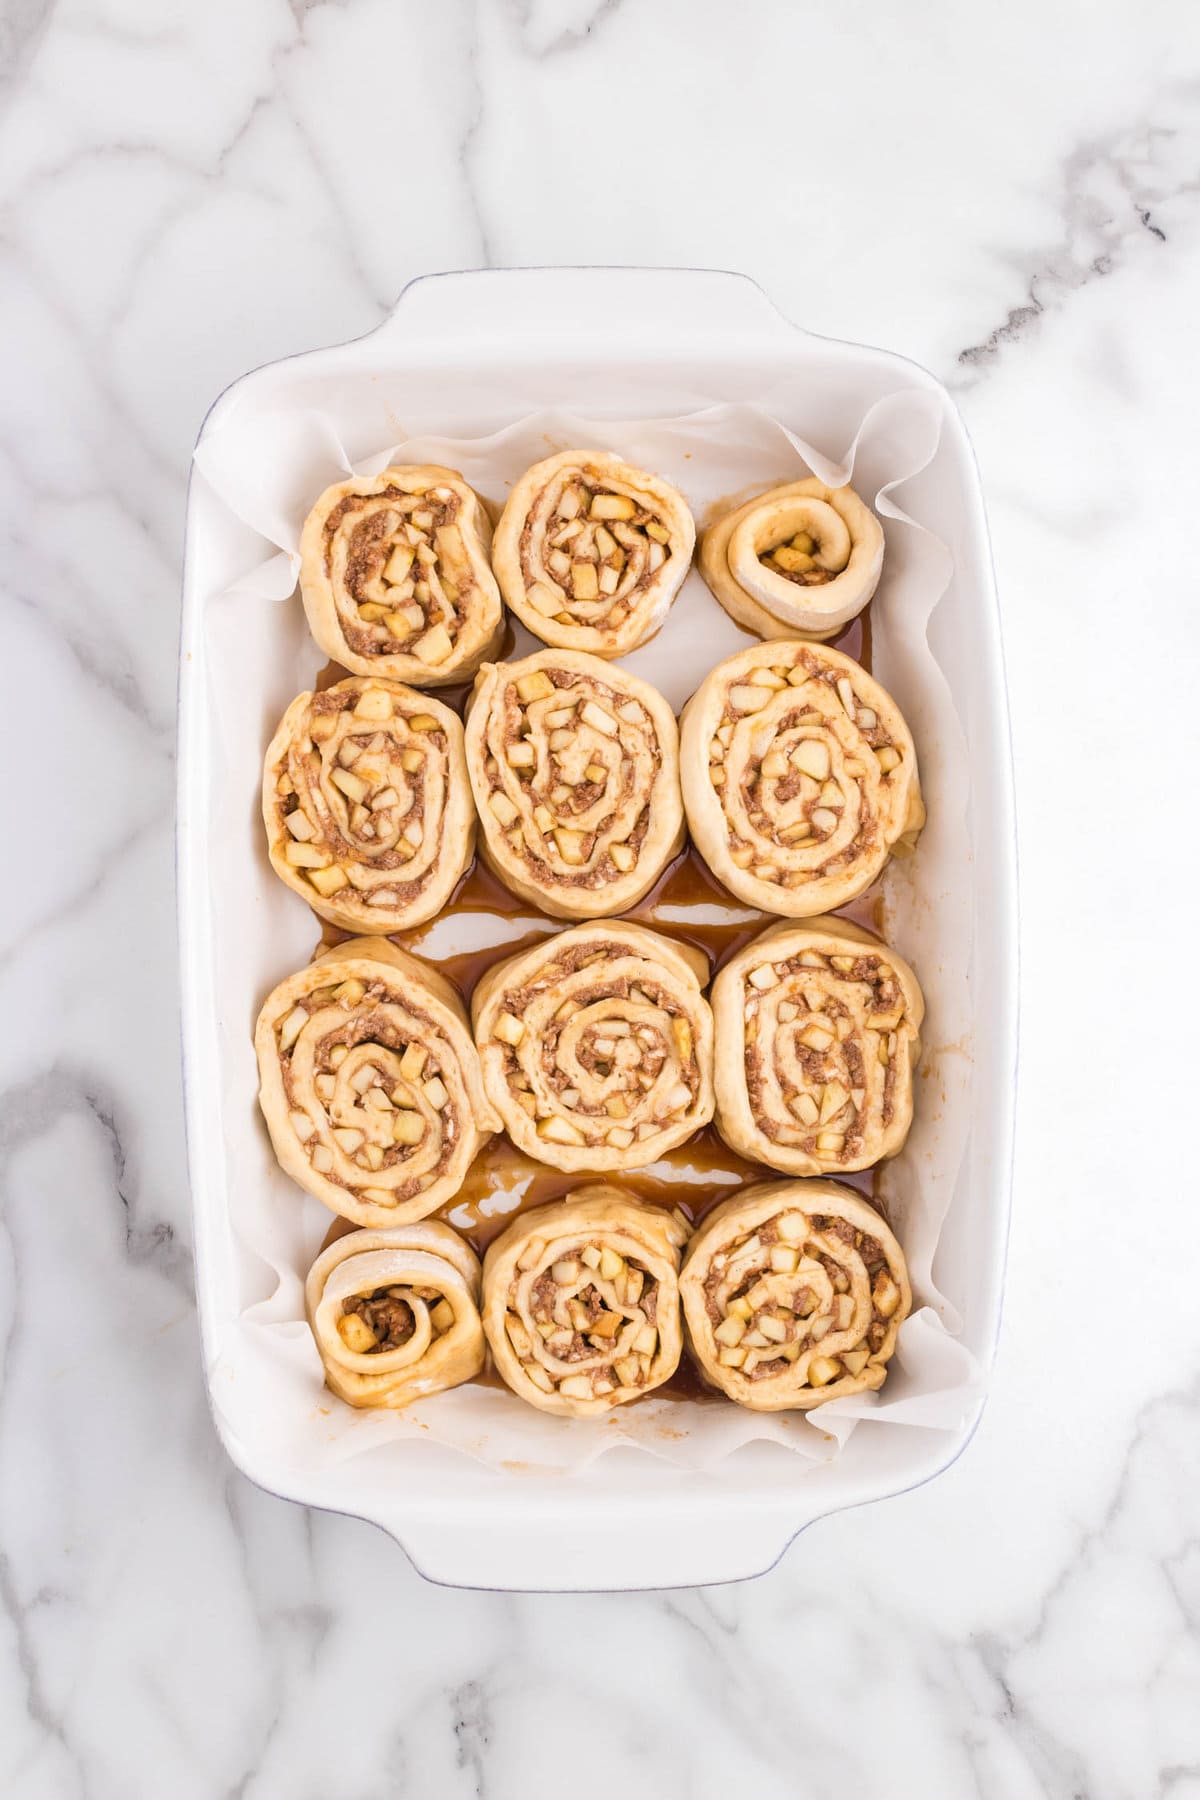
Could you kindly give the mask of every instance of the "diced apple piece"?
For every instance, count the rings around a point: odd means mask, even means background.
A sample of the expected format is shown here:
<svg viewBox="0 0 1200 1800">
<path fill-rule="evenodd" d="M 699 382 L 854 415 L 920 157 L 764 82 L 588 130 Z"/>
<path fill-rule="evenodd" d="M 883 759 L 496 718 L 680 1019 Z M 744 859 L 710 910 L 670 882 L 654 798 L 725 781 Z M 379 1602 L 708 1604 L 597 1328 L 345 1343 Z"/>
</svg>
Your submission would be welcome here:
<svg viewBox="0 0 1200 1800">
<path fill-rule="evenodd" d="M 624 1259 L 610 1247 L 606 1246 L 601 1249 L 599 1273 L 606 1280 L 613 1281 L 622 1273 L 625 1267 Z"/>
<path fill-rule="evenodd" d="M 875 1309 L 881 1317 L 890 1318 L 895 1312 L 900 1300 L 900 1291 L 896 1283 L 886 1271 L 881 1271 L 875 1278 L 872 1294 Z"/>
<path fill-rule="evenodd" d="M 729 691 L 728 699 L 731 707 L 738 713 L 751 713 L 762 709 L 769 703 L 772 697 L 771 690 L 758 684 L 749 683 L 734 685 Z"/>
<path fill-rule="evenodd" d="M 636 503 L 629 497 L 617 494 L 598 493 L 593 496 L 589 512 L 589 518 L 597 520 L 614 520 L 625 521 L 633 518 L 637 510 Z"/>
<path fill-rule="evenodd" d="M 493 1036 L 514 1047 L 520 1044 L 525 1034 L 526 1027 L 523 1021 L 510 1013 L 503 1012 L 493 1028 Z"/>
<path fill-rule="evenodd" d="M 280 1038 L 280 1051 L 285 1052 L 292 1047 L 307 1022 L 309 1015 L 304 1008 L 297 1006 L 282 1023 Z"/>
<path fill-rule="evenodd" d="M 560 854 L 564 862 L 573 865 L 583 864 L 583 833 L 562 827 L 555 829 L 553 834 Z"/>
<path fill-rule="evenodd" d="M 309 870 L 308 879 L 322 896 L 329 897 L 349 885 L 348 878 L 343 869 L 337 866 Z"/>
<path fill-rule="evenodd" d="M 436 667 L 444 663 L 453 653 L 453 642 L 445 626 L 439 622 L 418 638 L 412 647 L 412 653 L 426 665 Z"/>
<path fill-rule="evenodd" d="M 449 1331 L 455 1323 L 455 1312 L 449 1301 L 443 1298 L 431 1309 L 430 1316 L 431 1322 L 436 1330 L 441 1333 Z"/>
<path fill-rule="evenodd" d="M 552 698 L 556 689 L 544 670 L 536 670 L 518 679 L 516 684 L 518 696 L 524 703 L 529 704 L 541 699 Z"/>
<path fill-rule="evenodd" d="M 398 585 L 408 577 L 413 560 L 413 549 L 406 545 L 397 545 L 393 550 L 383 570 L 384 580 L 393 585 Z"/>
<path fill-rule="evenodd" d="M 842 1366 L 839 1360 L 822 1356 L 813 1357 L 808 1366 L 807 1377 L 809 1384 L 814 1387 L 822 1387 L 837 1379 L 842 1373 Z"/>
<path fill-rule="evenodd" d="M 597 567 L 592 563 L 579 561 L 572 564 L 571 573 L 571 585 L 574 598 L 581 600 L 597 599 L 599 592 Z"/>
<path fill-rule="evenodd" d="M 338 768 L 332 772 L 331 781 L 340 791 L 353 801 L 362 803 L 368 791 L 366 782 L 348 769 Z"/>
<path fill-rule="evenodd" d="M 568 1121 L 555 1114 L 538 1122 L 537 1135 L 547 1141 L 576 1146 L 581 1145 L 585 1142 L 583 1134 Z"/>
<path fill-rule="evenodd" d="M 331 860 L 330 854 L 314 845 L 297 841 L 287 843 L 285 851 L 285 859 L 292 867 L 311 869 L 327 867 Z"/>
<path fill-rule="evenodd" d="M 377 721 L 386 721 L 392 717 L 392 697 L 388 691 L 379 687 L 368 687 L 360 696 L 355 707 L 355 716 L 364 720 Z"/>
<path fill-rule="evenodd" d="M 378 1339 L 365 1319 L 359 1313 L 344 1313 L 337 1323 L 338 1334 L 348 1350 L 355 1354 L 365 1354 L 377 1349 Z"/>
</svg>

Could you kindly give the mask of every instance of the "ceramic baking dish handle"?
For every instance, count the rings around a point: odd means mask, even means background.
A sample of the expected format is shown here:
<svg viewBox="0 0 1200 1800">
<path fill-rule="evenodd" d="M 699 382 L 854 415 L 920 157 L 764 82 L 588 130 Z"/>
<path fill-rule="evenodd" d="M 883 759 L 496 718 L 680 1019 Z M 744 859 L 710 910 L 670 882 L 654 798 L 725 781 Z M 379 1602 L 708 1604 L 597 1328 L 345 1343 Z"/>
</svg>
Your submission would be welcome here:
<svg viewBox="0 0 1200 1800">
<path fill-rule="evenodd" d="M 444 350 L 502 342 L 507 348 L 523 342 L 546 353 L 560 348 L 591 356 L 600 347 L 622 341 L 644 354 L 651 344 L 666 352 L 700 342 L 728 347 L 730 339 L 751 339 L 759 350 L 772 337 L 791 338 L 796 331 L 749 277 L 728 272 L 632 268 L 558 268 L 497 270 L 431 275 L 416 279 L 405 288 L 389 318 L 367 339 L 376 346 L 394 336 Z"/>
<path fill-rule="evenodd" d="M 542 1507 L 525 1501 L 497 1508 L 482 1529 L 478 1504 L 465 1509 L 461 1518 L 445 1507 L 435 1516 L 409 1514 L 393 1523 L 376 1513 L 375 1518 L 393 1535 L 420 1572 L 430 1580 L 454 1586 L 549 1592 L 642 1590 L 711 1584 L 744 1579 L 767 1571 L 812 1519 L 793 1504 L 785 1513 L 770 1508 L 756 1518 L 741 1495 L 735 1500 L 718 1491 L 708 1497 L 694 1488 L 675 1505 L 630 1510 L 618 1501 L 601 1512 L 574 1499 L 559 1506 Z"/>
</svg>

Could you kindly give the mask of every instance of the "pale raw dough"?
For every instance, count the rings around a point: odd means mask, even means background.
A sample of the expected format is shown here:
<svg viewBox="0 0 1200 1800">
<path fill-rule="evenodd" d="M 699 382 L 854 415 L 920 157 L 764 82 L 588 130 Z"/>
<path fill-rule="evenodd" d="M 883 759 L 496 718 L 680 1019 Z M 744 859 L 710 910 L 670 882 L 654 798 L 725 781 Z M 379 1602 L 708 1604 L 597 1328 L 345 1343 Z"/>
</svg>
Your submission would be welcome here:
<svg viewBox="0 0 1200 1800">
<path fill-rule="evenodd" d="M 850 1187 L 826 1179 L 759 1183 L 718 1206 L 701 1221 L 689 1244 L 680 1280 L 689 1347 L 707 1379 L 738 1404 L 755 1411 L 802 1410 L 883 1385 L 899 1328 L 911 1308 L 911 1292 L 903 1250 L 883 1218 Z"/>
<path fill-rule="evenodd" d="M 289 706 L 266 752 L 261 801 L 271 863 L 277 874 L 323 918 L 354 933 L 398 931 L 430 920 L 441 910 L 473 859 L 476 828 L 460 720 L 450 708 L 428 695 L 378 677 L 354 677 L 319 693 L 302 693 Z"/>
<path fill-rule="evenodd" d="M 787 917 L 808 917 L 841 907 L 871 886 L 892 853 L 911 847 L 924 821 L 914 745 L 907 725 L 891 696 L 853 660 L 835 649 L 803 641 L 773 641 L 742 650 L 716 667 L 688 703 L 681 718 L 681 775 L 688 825 L 702 857 L 721 882 L 747 904 Z"/>
<path fill-rule="evenodd" d="M 770 928 L 723 965 L 711 988 L 716 1038 L 715 1081 L 718 1129 L 725 1141 L 742 1155 L 792 1175 L 809 1176 L 861 1170 L 897 1153 L 905 1142 L 913 1117 L 913 1077 L 919 1056 L 924 1004 L 917 978 L 907 963 L 863 928 L 838 917 L 819 917 L 800 923 L 784 922 Z"/>
<path fill-rule="evenodd" d="M 713 1117 L 712 1015 L 701 990 L 709 975 L 704 954 L 628 921 L 579 925 L 499 963 L 484 975 L 473 996 L 472 1015 L 487 1094 L 516 1146 L 538 1160 L 565 1171 L 608 1172 L 642 1167 L 686 1140 Z"/>
<path fill-rule="evenodd" d="M 332 1391 L 353 1407 L 398 1407 L 473 1379 L 483 1368 L 485 1347 L 479 1308 L 481 1266 L 472 1249 L 447 1225 L 434 1221 L 419 1221 L 387 1230 L 350 1232 L 329 1245 L 316 1259 L 306 1281 L 306 1314 Z M 381 1289 L 390 1290 L 408 1306 L 413 1326 L 411 1338 L 395 1349 L 354 1351 L 339 1328 L 347 1301 L 369 1297 Z"/>
<path fill-rule="evenodd" d="M 487 558 L 492 529 L 482 502 L 457 471 L 433 465 L 388 468 L 376 477 L 355 477 L 326 489 L 309 513 L 301 534 L 300 588 L 310 631 L 326 656 L 358 675 L 376 674 L 417 687 L 442 687 L 469 679 L 486 657 L 495 655 L 503 635 L 503 613 L 497 585 Z"/>
<path fill-rule="evenodd" d="M 695 541 L 694 521 L 684 497 L 666 481 L 605 451 L 568 450 L 537 463 L 515 484 L 496 527 L 492 562 L 504 601 L 529 630 L 548 644 L 612 660 L 648 641 L 661 626 L 691 564 Z"/>
<path fill-rule="evenodd" d="M 486 1098 L 463 1004 L 449 982 L 430 966 L 380 937 L 350 939 L 321 953 L 312 964 L 281 982 L 265 1001 L 254 1033 L 260 1076 L 260 1103 L 278 1160 L 286 1173 L 335 1212 L 365 1227 L 390 1226 L 425 1217 L 457 1192 L 475 1154 L 500 1123 Z"/>
<path fill-rule="evenodd" d="M 467 711 L 466 744 L 467 765 L 482 828 L 484 858 L 508 888 L 549 915 L 589 920 L 625 911 L 641 900 L 682 845 L 684 834 L 676 720 L 666 701 L 651 686 L 617 667 L 577 651 L 544 650 L 513 664 L 485 665 L 477 677 Z"/>
<path fill-rule="evenodd" d="M 851 487 L 831 488 L 814 477 L 770 489 L 725 514 L 704 532 L 698 560 L 701 574 L 720 605 L 741 625 L 764 638 L 826 639 L 836 634 L 867 605 L 877 587 L 882 568 L 885 537 L 878 520 Z M 779 546 L 782 554 L 807 564 L 810 581 L 794 580 L 762 559 Z M 802 532 L 812 543 L 812 553 L 805 558 L 793 552 L 790 540 Z"/>
<path fill-rule="evenodd" d="M 679 1248 L 687 1232 L 666 1209 L 642 1203 L 618 1187 L 600 1184 L 569 1193 L 563 1200 L 519 1215 L 485 1252 L 483 1324 L 499 1374 L 517 1396 L 544 1411 L 575 1417 L 599 1415 L 655 1389 L 675 1371 L 683 1348 L 678 1289 Z M 579 1328 L 593 1321 L 598 1328 L 591 1332 Z M 548 1336 L 538 1325 L 553 1327 Z"/>
</svg>

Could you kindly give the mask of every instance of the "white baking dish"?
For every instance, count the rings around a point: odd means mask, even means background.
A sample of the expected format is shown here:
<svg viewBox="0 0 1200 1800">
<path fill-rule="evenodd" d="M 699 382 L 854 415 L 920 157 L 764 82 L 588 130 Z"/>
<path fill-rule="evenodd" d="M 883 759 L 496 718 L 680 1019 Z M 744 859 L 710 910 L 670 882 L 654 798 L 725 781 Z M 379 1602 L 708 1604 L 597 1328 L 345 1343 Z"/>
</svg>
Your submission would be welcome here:
<svg viewBox="0 0 1200 1800">
<path fill-rule="evenodd" d="M 723 401 L 770 400 L 782 379 L 802 385 L 840 449 L 867 407 L 883 394 L 912 390 L 935 396 L 944 418 L 937 456 L 921 480 L 922 518 L 952 550 L 955 576 L 933 617 L 931 639 L 954 696 L 968 744 L 970 860 L 961 873 L 973 901 L 973 1071 L 969 1143 L 935 1261 L 939 1287 L 962 1318 L 961 1340 L 986 1370 L 998 1327 L 1009 1195 L 1016 1036 L 1016 904 L 1010 754 L 997 612 L 978 477 L 963 427 L 942 388 L 919 367 L 883 352 L 814 337 L 787 323 L 748 279 L 711 271 L 531 270 L 436 276 L 412 284 L 388 320 L 367 338 L 261 368 L 216 401 L 200 441 L 229 418 L 336 406 L 339 393 L 368 395 L 375 439 L 350 446 L 356 456 L 389 441 L 388 424 L 461 435 L 491 432 L 540 407 L 611 416 L 669 417 Z M 687 1473 L 634 1450 L 608 1451 L 579 1476 L 489 1467 L 425 1442 L 397 1445 L 384 1482 L 358 1464 L 298 1469 L 256 1441 L 254 1371 L 228 1372 L 221 1351 L 245 1301 L 225 1143 L 232 1119 L 253 1105 L 253 1084 L 218 1051 L 231 1014 L 251 1025 L 250 996 L 227 990 L 215 923 L 230 904 L 228 868 L 214 856 L 210 805 L 214 778 L 244 784 L 248 822 L 255 806 L 256 768 L 226 768 L 220 723 L 223 671 L 207 651 L 204 604 L 265 555 L 262 539 L 232 518 L 202 479 L 191 485 L 184 580 L 180 696 L 179 881 L 185 1074 L 199 1307 L 214 1415 L 230 1456 L 258 1484 L 291 1499 L 363 1516 L 385 1527 L 430 1578 L 468 1586 L 547 1589 L 665 1586 L 736 1579 L 766 1570 L 798 1532 L 825 1513 L 914 1487 L 954 1461 L 975 1427 L 981 1399 L 953 1430 L 859 1429 L 834 1461 L 811 1466 L 768 1445 L 746 1445 L 713 1474 Z M 270 670 L 270 619 L 259 618 L 251 651 Z M 266 691 L 261 700 L 264 743 L 280 693 Z M 263 971 L 255 1002 L 290 963 Z M 234 1409 L 226 1383 L 243 1383 Z M 271 884 L 265 863 L 249 879 Z M 291 696 L 287 671 L 272 676 Z"/>
</svg>

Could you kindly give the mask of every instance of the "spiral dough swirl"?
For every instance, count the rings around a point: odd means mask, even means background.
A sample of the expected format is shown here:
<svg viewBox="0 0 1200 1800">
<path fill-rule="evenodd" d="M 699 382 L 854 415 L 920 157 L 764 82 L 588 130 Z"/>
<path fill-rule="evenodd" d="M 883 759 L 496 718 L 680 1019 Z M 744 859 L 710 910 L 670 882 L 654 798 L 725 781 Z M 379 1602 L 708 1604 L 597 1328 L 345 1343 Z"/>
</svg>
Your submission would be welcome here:
<svg viewBox="0 0 1200 1800">
<path fill-rule="evenodd" d="M 911 1308 L 911 1293 L 903 1251 L 883 1218 L 851 1189 L 829 1180 L 771 1182 L 753 1186 L 710 1212 L 690 1242 L 680 1280 L 689 1346 L 708 1379 L 737 1403 L 754 1410 L 808 1409 L 834 1399 L 882 1386 L 900 1325 Z"/>
<path fill-rule="evenodd" d="M 334 1212 L 368 1227 L 389 1226 L 425 1217 L 456 1193 L 476 1152 L 499 1123 L 485 1097 L 464 1010 L 451 985 L 435 971 L 382 938 L 358 938 L 336 946 L 279 985 L 265 1001 L 254 1035 L 260 1074 L 260 1102 L 277 1157 L 287 1173 Z"/>
<path fill-rule="evenodd" d="M 376 477 L 356 477 L 330 487 L 320 497 L 305 522 L 301 539 L 300 586 L 309 628 L 325 654 L 358 675 L 377 674 L 418 687 L 443 686 L 470 678 L 486 656 L 495 654 L 504 631 L 500 595 L 488 561 L 491 527 L 481 501 L 458 472 L 438 466 L 389 467 Z"/>
<path fill-rule="evenodd" d="M 661 626 L 690 566 L 695 540 L 694 522 L 682 494 L 661 478 L 627 464 L 610 452 L 570 450 L 537 463 L 516 483 L 497 525 L 493 551 L 495 571 L 505 602 L 529 630 L 546 643 L 611 659 L 625 654 L 650 638 Z"/>
<path fill-rule="evenodd" d="M 905 1140 L 913 1117 L 913 1079 L 925 1004 L 910 966 L 866 931 L 838 917 L 772 927 L 730 960 L 717 975 L 712 994 L 717 1046 L 716 1070 L 717 1124 L 724 1139 L 741 1154 L 793 1175 L 813 1175 L 863 1169 L 898 1152 Z"/>
<path fill-rule="evenodd" d="M 565 1170 L 597 1172 L 641 1167 L 687 1139 L 712 1117 L 712 1017 L 700 987 L 708 972 L 702 953 L 628 922 L 578 926 L 501 963 L 485 974 L 473 998 L 473 1018 L 487 1092 L 514 1143 L 533 1157 Z"/>
<path fill-rule="evenodd" d="M 911 845 L 924 820 L 913 739 L 895 702 L 865 670 L 837 650 L 801 642 L 774 642 L 746 649 L 717 666 L 685 707 L 681 723 L 681 768 L 686 812 L 693 837 L 713 873 L 741 899 L 764 910 L 793 917 L 808 917 L 844 905 L 871 885 L 894 849 Z"/>
<path fill-rule="evenodd" d="M 474 855 L 475 819 L 468 792 L 462 726 L 450 708 L 409 688 L 377 678 L 350 678 L 323 692 L 300 694 L 287 710 L 265 756 L 262 804 L 272 867 L 323 917 L 350 931 L 397 931 L 429 920 L 443 907 Z"/>
<path fill-rule="evenodd" d="M 643 1204 L 615 1186 L 596 1185 L 568 1195 L 561 1201 L 520 1215 L 489 1248 L 484 1263 L 484 1327 L 499 1373 L 517 1396 L 547 1412 L 580 1416 L 600 1414 L 654 1390 L 676 1370 L 682 1346 L 677 1274 L 684 1229 L 663 1209 Z"/>
<path fill-rule="evenodd" d="M 547 650 L 513 664 L 486 665 L 477 678 L 466 721 L 467 762 L 483 829 L 485 857 L 503 881 L 524 899 L 556 916 L 591 919 L 627 910 L 645 895 L 684 840 L 676 725 L 669 706 L 652 687 L 620 669 L 578 652 Z"/>
</svg>

